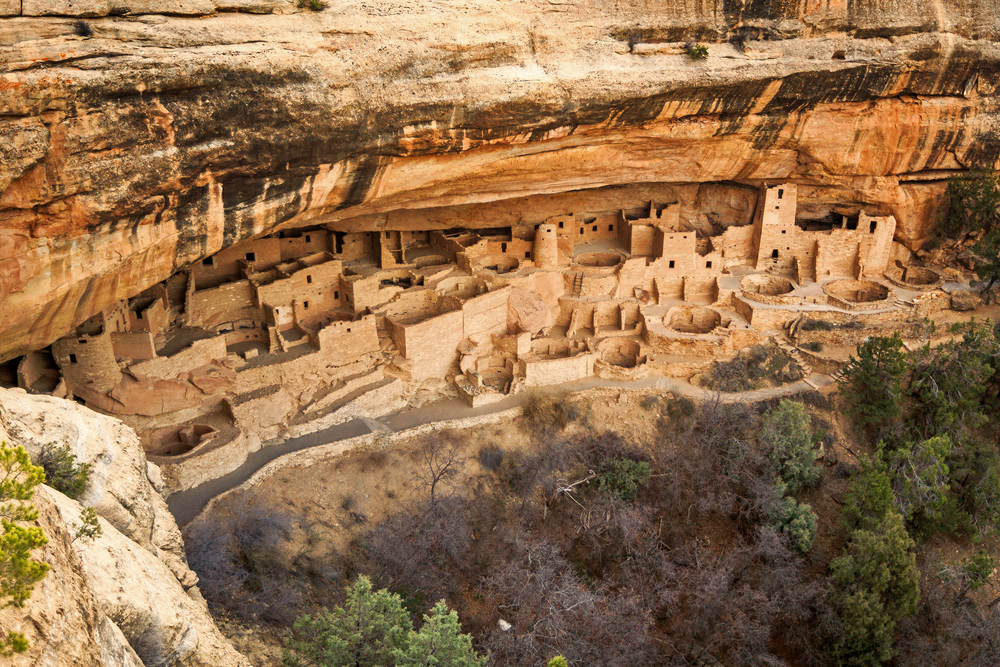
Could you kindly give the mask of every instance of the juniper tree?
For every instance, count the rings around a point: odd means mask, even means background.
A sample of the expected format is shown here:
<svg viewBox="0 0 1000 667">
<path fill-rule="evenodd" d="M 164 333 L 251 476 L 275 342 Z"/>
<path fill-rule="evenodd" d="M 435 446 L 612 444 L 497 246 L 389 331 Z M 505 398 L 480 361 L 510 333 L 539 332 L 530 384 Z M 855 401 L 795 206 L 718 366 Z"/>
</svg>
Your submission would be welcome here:
<svg viewBox="0 0 1000 667">
<path fill-rule="evenodd" d="M 303 615 L 296 620 L 293 627 L 293 636 L 287 643 L 292 653 L 286 653 L 284 660 L 286 665 L 296 665 L 299 655 L 322 667 L 373 667 L 395 665 L 394 651 L 406 648 L 411 622 L 399 596 L 384 589 L 376 591 L 367 577 L 361 575 L 354 585 L 347 588 L 347 598 L 343 607 L 338 607 L 331 611 L 324 610 L 315 616 Z"/>
<path fill-rule="evenodd" d="M 0 472 L 4 475 L 0 479 L 0 521 L 3 531 L 0 535 L 0 602 L 5 601 L 2 606 L 21 606 L 31 596 L 35 584 L 42 580 L 50 569 L 49 565 L 31 558 L 32 551 L 45 545 L 47 541 L 41 528 L 36 526 L 25 526 L 20 524 L 37 520 L 39 511 L 29 503 L 38 485 L 44 482 L 45 478 L 42 468 L 32 465 L 30 457 L 22 447 L 8 447 L 5 441 L 0 446 Z M 9 632 L 0 637 L 0 656 L 27 651 L 28 643 L 24 635 L 18 632 Z"/>
<path fill-rule="evenodd" d="M 852 355 L 844 372 L 845 377 L 840 390 L 847 400 L 851 414 L 865 427 L 880 425 L 896 418 L 900 412 L 901 382 L 907 367 L 902 338 L 897 333 L 890 337 L 873 337 L 859 346 L 856 357 Z"/>
<path fill-rule="evenodd" d="M 457 613 L 449 610 L 445 601 L 441 600 L 434 606 L 429 615 L 424 615 L 424 623 L 419 631 L 410 631 L 406 647 L 394 651 L 396 667 L 485 667 L 486 659 L 477 655 L 473 648 L 470 634 L 462 634 Z"/>
</svg>

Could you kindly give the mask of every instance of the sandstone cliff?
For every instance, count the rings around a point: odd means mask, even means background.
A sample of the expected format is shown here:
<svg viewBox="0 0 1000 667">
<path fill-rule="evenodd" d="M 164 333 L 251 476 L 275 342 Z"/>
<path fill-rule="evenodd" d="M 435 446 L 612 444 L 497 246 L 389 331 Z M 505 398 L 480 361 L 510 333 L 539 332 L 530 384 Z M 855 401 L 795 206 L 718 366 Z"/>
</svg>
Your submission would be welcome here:
<svg viewBox="0 0 1000 667">
<path fill-rule="evenodd" d="M 0 361 L 48 344 L 87 317 L 224 247 L 281 226 L 331 222 L 338 230 L 448 226 L 464 205 L 463 226 L 492 225 L 476 208 L 517 197 L 636 183 L 705 183 L 783 179 L 800 183 L 800 206 L 847 202 L 896 215 L 897 239 L 916 249 L 928 235 L 946 175 L 977 163 L 996 164 L 1000 150 L 997 98 L 1000 10 L 997 0 L 865 0 L 861 2 L 562 2 L 558 0 L 332 3 L 316 14 L 278 0 L 86 0 L 0 0 L 0 62 L 0 292 L 6 316 L 0 327 Z M 681 43 L 692 38 L 709 44 L 709 59 L 695 62 L 681 53 Z"/>
<path fill-rule="evenodd" d="M 80 504 L 47 487 L 41 487 L 33 501 L 40 512 L 39 522 L 50 542 L 36 555 L 53 568 L 23 608 L 0 609 L 0 625 L 26 633 L 31 645 L 28 653 L 13 658 L 13 665 L 53 666 L 80 665 L 107 667 L 243 667 L 249 664 L 221 637 L 195 585 L 197 577 L 188 569 L 177 527 L 149 478 L 156 479 L 155 468 L 147 464 L 133 432 L 116 421 L 61 399 L 29 396 L 18 390 L 0 390 L 0 439 L 32 450 L 49 441 L 69 445 L 80 460 L 94 465 L 90 485 Z M 93 541 L 73 540 L 73 524 L 79 524 L 83 505 L 98 509 L 103 536 Z"/>
</svg>

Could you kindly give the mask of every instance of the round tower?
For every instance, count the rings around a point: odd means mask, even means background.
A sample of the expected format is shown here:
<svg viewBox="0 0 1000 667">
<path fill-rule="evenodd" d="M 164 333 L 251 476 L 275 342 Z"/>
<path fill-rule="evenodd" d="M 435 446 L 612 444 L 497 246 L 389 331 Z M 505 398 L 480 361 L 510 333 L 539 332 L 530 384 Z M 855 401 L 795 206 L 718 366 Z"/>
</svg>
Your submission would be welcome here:
<svg viewBox="0 0 1000 667">
<path fill-rule="evenodd" d="M 534 239 L 533 248 L 533 259 L 537 267 L 543 269 L 555 269 L 558 265 L 558 251 L 557 228 L 555 224 L 541 224 L 537 229 Z"/>
</svg>

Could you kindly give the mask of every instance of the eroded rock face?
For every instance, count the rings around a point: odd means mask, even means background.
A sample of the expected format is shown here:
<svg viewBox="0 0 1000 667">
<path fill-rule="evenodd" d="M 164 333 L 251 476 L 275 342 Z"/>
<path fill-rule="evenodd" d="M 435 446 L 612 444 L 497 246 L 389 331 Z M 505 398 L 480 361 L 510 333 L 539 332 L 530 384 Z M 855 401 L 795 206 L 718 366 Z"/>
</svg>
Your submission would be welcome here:
<svg viewBox="0 0 1000 667">
<path fill-rule="evenodd" d="M 249 667 L 249 662 L 232 648 L 216 627 L 203 600 L 188 595 L 166 566 L 148 551 L 118 532 L 110 523 L 101 518 L 102 536 L 82 546 L 79 551 L 87 578 L 100 610 L 117 627 L 145 666 L 160 665 L 172 667 Z M 70 525 L 80 522 L 79 516 L 82 506 L 60 494 L 45 489 L 53 500 L 63 521 Z"/>
<path fill-rule="evenodd" d="M 283 225 L 327 223 L 344 230 L 450 227 L 448 208 L 626 184 L 794 181 L 817 215 L 835 204 L 896 215 L 900 241 L 916 250 L 927 236 L 945 175 L 973 164 L 996 164 L 1000 150 L 997 106 L 1000 18 L 995 3 L 913 0 L 900 3 L 741 3 L 552 2 L 339 3 L 320 13 L 300 13 L 289 3 L 172 2 L 170 14 L 207 15 L 200 19 L 156 15 L 162 3 L 67 2 L 0 3 L 0 28 L 0 291 L 7 309 L 0 330 L 0 361 L 47 345 L 87 317 L 220 249 Z M 729 196 L 707 208 L 703 225 L 742 215 L 744 202 Z M 692 39 L 708 42 L 709 58 L 702 63 L 680 54 L 679 43 Z M 56 15 L 92 17 L 87 31 Z M 493 226 L 495 220 L 470 218 L 462 226 Z M 694 189 L 691 201 L 714 197 Z"/>
<path fill-rule="evenodd" d="M 34 556 L 50 564 L 51 572 L 39 583 L 25 607 L 0 609 L 0 621 L 4 628 L 24 632 L 31 643 L 29 653 L 14 657 L 12 664 L 50 667 L 76 665 L 103 667 L 246 667 L 249 663 L 223 639 L 195 585 L 197 578 L 188 568 L 179 531 L 158 490 L 163 486 L 157 468 L 147 463 L 133 431 L 113 418 L 105 417 L 66 400 L 0 389 L 0 440 L 34 451 L 46 441 L 69 445 L 80 461 L 92 463 L 91 482 L 80 504 L 47 487 L 40 487 L 32 501 L 39 510 L 39 523 L 50 542 Z M 92 541 L 72 539 L 83 506 L 96 507 L 104 536 Z"/>
<path fill-rule="evenodd" d="M 197 577 L 187 566 L 180 532 L 162 497 L 154 486 L 159 477 L 154 465 L 148 463 L 134 430 L 114 418 L 98 414 L 73 402 L 48 396 L 30 395 L 22 390 L 0 389 L 0 401 L 5 413 L 0 419 L 7 433 L 6 439 L 14 446 L 22 446 L 34 455 L 46 444 L 68 445 L 78 461 L 92 465 L 88 486 L 80 500 L 86 506 L 91 506 L 122 533 L 163 561 L 186 587 L 194 586 Z"/>
</svg>

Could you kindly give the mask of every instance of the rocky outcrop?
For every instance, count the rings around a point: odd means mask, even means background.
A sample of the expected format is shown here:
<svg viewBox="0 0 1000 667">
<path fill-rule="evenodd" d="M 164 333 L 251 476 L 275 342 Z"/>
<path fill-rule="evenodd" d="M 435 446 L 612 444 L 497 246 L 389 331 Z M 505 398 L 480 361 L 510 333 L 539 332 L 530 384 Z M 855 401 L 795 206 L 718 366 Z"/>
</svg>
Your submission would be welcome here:
<svg viewBox="0 0 1000 667">
<path fill-rule="evenodd" d="M 79 503 L 43 486 L 32 500 L 40 512 L 39 522 L 50 542 L 36 555 L 52 567 L 24 607 L 0 610 L 2 627 L 24 632 L 32 645 L 28 653 L 14 658 L 14 665 L 91 665 L 105 667 L 244 667 L 248 664 L 219 633 L 195 584 L 198 579 L 187 566 L 180 533 L 158 490 L 163 486 L 157 469 L 146 461 L 134 432 L 119 422 L 62 399 L 29 395 L 20 390 L 0 390 L 0 440 L 35 451 L 44 443 L 68 444 L 79 460 L 92 464 L 90 483 Z M 104 535 L 95 540 L 73 539 L 83 506 L 96 507 Z"/>
<path fill-rule="evenodd" d="M 341 3 L 322 12 L 299 12 L 292 4 L 262 0 L 156 2 L 28 0 L 1 3 L 0 47 L 0 293 L 7 308 L 0 330 L 0 361 L 47 345 L 87 317 L 220 249 L 280 226 L 326 223 L 345 230 L 449 227 L 454 207 L 632 184 L 713 184 L 781 179 L 799 184 L 800 206 L 880 209 L 897 217 L 900 240 L 916 250 L 928 234 L 944 176 L 976 163 L 996 164 L 1000 149 L 997 97 L 1000 21 L 995 3 L 944 0 L 832 3 L 750 3 L 448 2 Z M 709 44 L 707 61 L 690 60 L 679 47 L 692 38 Z M 461 226 L 493 226 L 489 218 L 467 218 Z"/>
<path fill-rule="evenodd" d="M 38 525 L 42 526 L 49 543 L 33 556 L 53 566 L 46 577 L 36 585 L 33 593 L 22 608 L 8 607 L 0 610 L 0 625 L 6 631 L 24 632 L 30 643 L 29 651 L 4 660 L 15 667 L 52 667 L 74 665 L 109 667 L 144 667 L 142 663 L 118 628 L 101 609 L 77 549 L 53 499 L 54 493 L 45 488 L 35 494 L 34 503 L 39 511 Z"/>
<path fill-rule="evenodd" d="M 68 445 L 78 461 L 92 466 L 87 490 L 80 499 L 83 505 L 92 507 L 120 532 L 163 561 L 186 587 L 192 587 L 198 579 L 186 565 L 181 534 L 161 495 L 162 479 L 156 466 L 148 462 L 134 430 L 111 417 L 101 415 L 70 401 L 47 396 L 29 395 L 25 391 L 0 389 L 0 403 L 4 408 L 5 416 L 0 416 L 12 444 L 22 446 L 35 456 L 45 444 Z"/>
<path fill-rule="evenodd" d="M 221 635 L 200 596 L 192 597 L 187 594 L 166 566 L 151 553 L 117 531 L 110 523 L 101 518 L 102 536 L 79 547 L 85 574 L 102 613 L 120 629 L 127 642 L 145 666 L 208 667 L 248 667 L 249 663 L 233 649 Z M 64 523 L 70 525 L 80 522 L 79 516 L 82 506 L 56 492 L 46 489 L 55 504 Z"/>
</svg>

